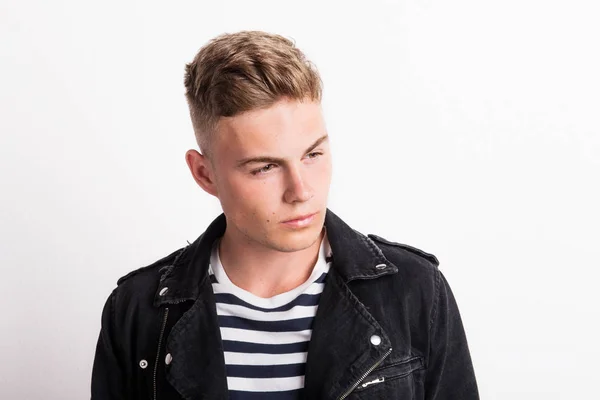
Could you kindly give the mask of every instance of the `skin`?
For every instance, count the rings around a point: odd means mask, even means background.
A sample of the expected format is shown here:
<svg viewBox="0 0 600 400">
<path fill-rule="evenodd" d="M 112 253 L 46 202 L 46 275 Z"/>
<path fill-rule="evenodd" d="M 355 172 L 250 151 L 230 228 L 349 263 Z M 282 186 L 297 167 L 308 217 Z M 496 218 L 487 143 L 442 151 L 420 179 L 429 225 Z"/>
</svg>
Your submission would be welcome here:
<svg viewBox="0 0 600 400">
<path fill-rule="evenodd" d="M 320 102 L 283 99 L 266 109 L 254 110 L 231 117 L 222 117 L 211 145 L 211 160 L 193 149 L 187 151 L 185 158 L 194 179 L 203 190 L 219 199 L 227 222 L 226 230 L 220 244 L 219 255 L 226 273 L 235 285 L 260 297 L 271 297 L 299 286 L 308 279 L 317 260 L 320 244 L 325 232 L 324 221 L 332 171 L 330 148 Z M 312 223 L 304 228 L 292 228 L 282 222 L 316 212 Z M 239 165 L 244 159 L 270 157 L 274 160 L 253 161 Z"/>
</svg>

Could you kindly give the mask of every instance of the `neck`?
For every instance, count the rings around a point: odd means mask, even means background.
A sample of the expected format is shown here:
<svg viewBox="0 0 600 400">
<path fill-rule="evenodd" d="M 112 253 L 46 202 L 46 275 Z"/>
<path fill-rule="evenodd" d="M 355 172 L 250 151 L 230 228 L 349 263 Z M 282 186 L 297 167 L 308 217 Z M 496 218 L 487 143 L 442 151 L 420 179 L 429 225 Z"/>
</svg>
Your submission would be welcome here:
<svg viewBox="0 0 600 400">
<path fill-rule="evenodd" d="M 318 238 L 312 245 L 305 249 L 292 252 L 284 252 L 267 247 L 260 243 L 248 240 L 244 237 L 237 237 L 227 228 L 219 244 L 219 256 L 224 270 L 233 284 L 259 297 L 268 298 L 291 290 L 302 284 L 309 278 L 318 259 L 320 246 L 326 229 L 322 229 Z"/>
</svg>

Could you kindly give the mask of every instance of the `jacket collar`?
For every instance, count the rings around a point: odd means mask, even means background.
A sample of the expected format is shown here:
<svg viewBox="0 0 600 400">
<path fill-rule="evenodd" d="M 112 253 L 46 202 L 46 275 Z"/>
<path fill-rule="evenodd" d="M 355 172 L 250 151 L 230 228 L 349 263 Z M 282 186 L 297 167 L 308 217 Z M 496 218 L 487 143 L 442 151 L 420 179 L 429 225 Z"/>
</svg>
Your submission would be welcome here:
<svg viewBox="0 0 600 400">
<path fill-rule="evenodd" d="M 154 306 L 160 306 L 164 304 L 173 304 L 196 299 L 199 295 L 203 283 L 207 276 L 211 250 L 214 240 L 223 235 L 226 227 L 226 219 L 223 213 L 212 221 L 205 231 L 192 243 L 182 249 L 175 259 L 172 265 L 166 267 L 155 295 Z M 333 260 L 333 266 L 345 283 L 358 279 L 370 279 L 398 272 L 398 268 L 387 259 L 379 247 L 368 237 L 350 227 L 327 207 L 324 223 L 331 248 Z"/>
</svg>

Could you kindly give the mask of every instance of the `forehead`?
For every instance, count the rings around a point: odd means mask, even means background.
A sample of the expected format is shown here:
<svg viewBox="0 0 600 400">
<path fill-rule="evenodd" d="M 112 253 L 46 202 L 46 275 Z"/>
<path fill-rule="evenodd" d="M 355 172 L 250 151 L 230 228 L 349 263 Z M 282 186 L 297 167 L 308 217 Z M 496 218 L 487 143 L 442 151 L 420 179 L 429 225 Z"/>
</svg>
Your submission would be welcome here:
<svg viewBox="0 0 600 400">
<path fill-rule="evenodd" d="M 297 147 L 301 148 L 310 142 L 315 140 L 326 132 L 320 103 L 307 100 L 303 102 L 292 100 L 282 100 L 265 109 L 251 111 L 231 117 L 222 118 L 219 123 L 218 133 L 215 141 L 221 144 L 216 146 L 230 153 L 249 153 L 271 151 L 293 151 Z"/>
</svg>

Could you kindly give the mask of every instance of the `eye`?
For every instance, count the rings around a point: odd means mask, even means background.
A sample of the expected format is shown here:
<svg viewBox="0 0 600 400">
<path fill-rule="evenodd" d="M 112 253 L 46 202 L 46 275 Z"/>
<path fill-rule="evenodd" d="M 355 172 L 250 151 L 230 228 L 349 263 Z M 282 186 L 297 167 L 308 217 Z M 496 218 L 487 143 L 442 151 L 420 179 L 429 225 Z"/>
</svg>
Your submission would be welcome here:
<svg viewBox="0 0 600 400">
<path fill-rule="evenodd" d="M 268 167 L 275 166 L 275 164 L 268 164 L 263 167 L 252 171 L 251 172 L 252 175 L 257 175 L 265 173 L 272 169 Z"/>
<path fill-rule="evenodd" d="M 324 153 L 318 152 L 312 152 L 308 154 L 311 157 L 309 158 L 313 158 L 313 159 L 318 157 L 319 156 L 323 154 Z"/>
</svg>

